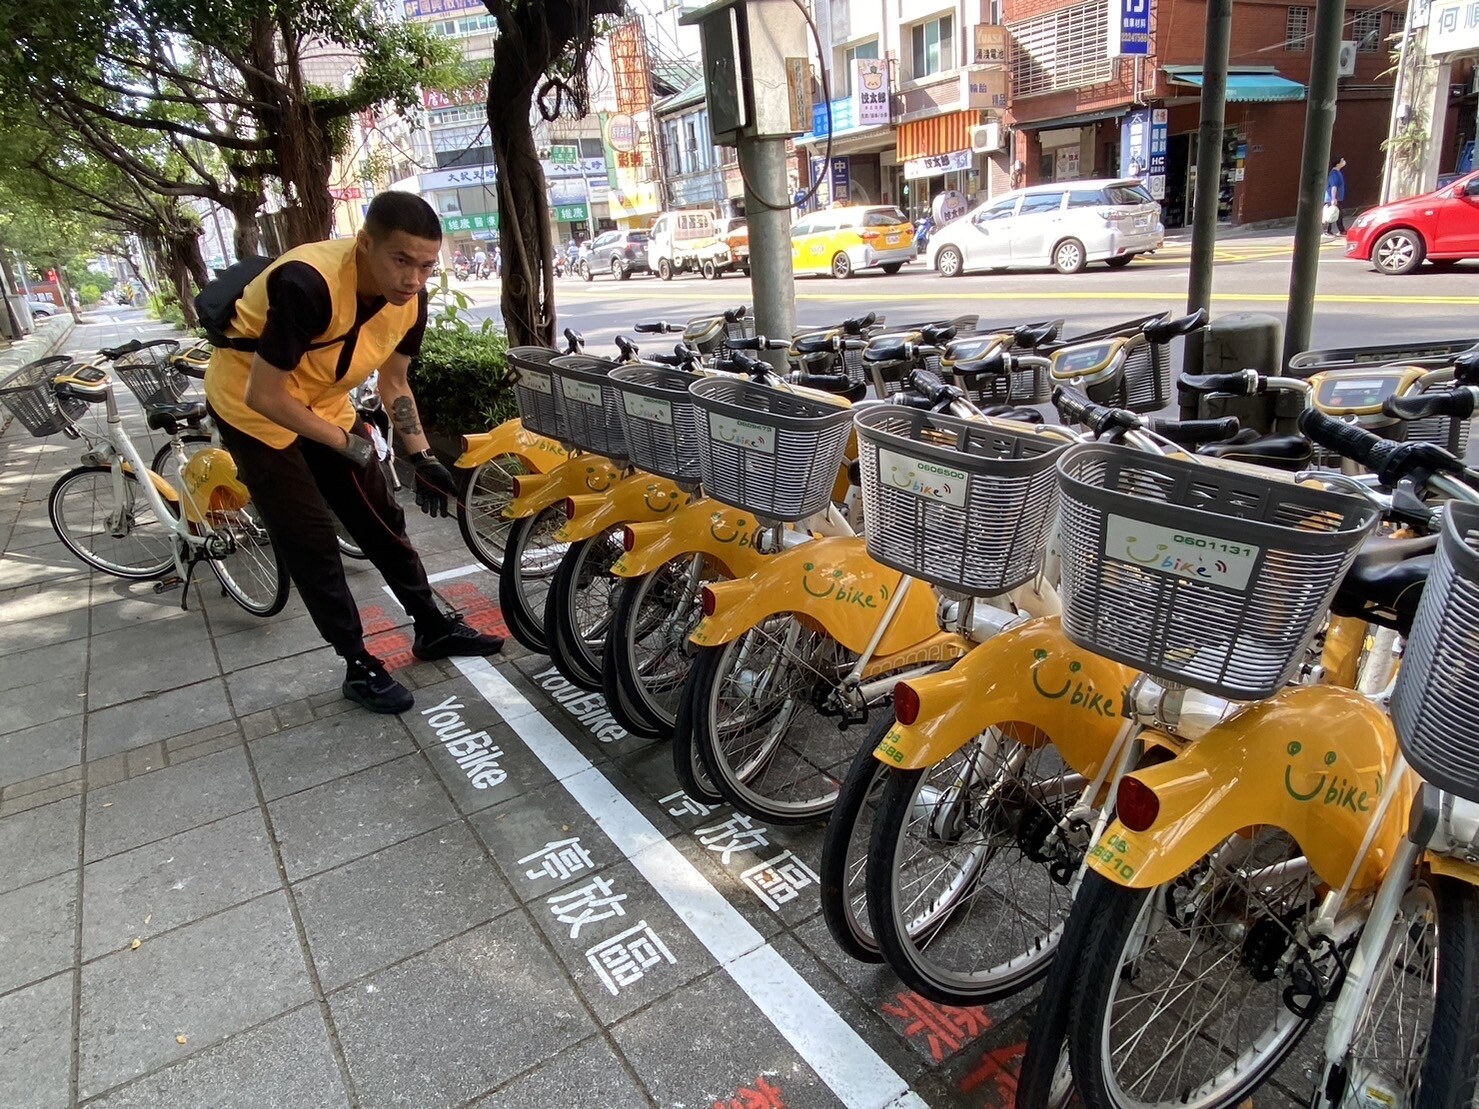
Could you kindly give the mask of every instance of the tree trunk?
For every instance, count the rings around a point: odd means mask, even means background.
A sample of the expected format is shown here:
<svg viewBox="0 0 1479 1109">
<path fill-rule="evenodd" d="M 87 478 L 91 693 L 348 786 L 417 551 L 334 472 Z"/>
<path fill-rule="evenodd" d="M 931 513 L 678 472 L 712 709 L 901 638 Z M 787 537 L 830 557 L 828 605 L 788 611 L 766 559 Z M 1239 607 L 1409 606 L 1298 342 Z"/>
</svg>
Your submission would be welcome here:
<svg viewBox="0 0 1479 1109">
<path fill-rule="evenodd" d="M 264 197 L 260 191 L 254 194 L 238 191 L 228 195 L 227 209 L 232 215 L 234 248 L 237 259 L 261 254 L 262 246 L 260 230 L 256 222 L 256 216 L 262 205 Z"/>
<path fill-rule="evenodd" d="M 79 308 L 74 304 L 71 290 L 65 278 L 62 266 L 59 261 L 53 260 L 52 265 L 57 275 L 58 291 L 62 298 L 64 307 L 69 311 L 75 323 L 79 324 L 83 322 Z"/>
</svg>

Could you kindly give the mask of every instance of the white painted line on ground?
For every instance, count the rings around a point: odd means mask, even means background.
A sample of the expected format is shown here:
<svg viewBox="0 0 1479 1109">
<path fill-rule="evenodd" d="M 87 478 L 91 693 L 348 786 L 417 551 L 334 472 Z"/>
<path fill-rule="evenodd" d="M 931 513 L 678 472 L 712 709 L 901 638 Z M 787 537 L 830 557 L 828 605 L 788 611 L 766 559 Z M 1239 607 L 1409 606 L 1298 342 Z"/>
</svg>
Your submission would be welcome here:
<svg viewBox="0 0 1479 1109">
<path fill-rule="evenodd" d="M 482 563 L 467 565 L 428 575 L 428 581 L 432 584 L 465 576 L 487 569 Z"/>
<path fill-rule="evenodd" d="M 790 1044 L 844 1104 L 855 1109 L 922 1109 L 926 1105 L 873 1049 L 653 825 L 523 694 L 485 659 L 455 659 L 455 665 L 651 885 Z"/>
</svg>

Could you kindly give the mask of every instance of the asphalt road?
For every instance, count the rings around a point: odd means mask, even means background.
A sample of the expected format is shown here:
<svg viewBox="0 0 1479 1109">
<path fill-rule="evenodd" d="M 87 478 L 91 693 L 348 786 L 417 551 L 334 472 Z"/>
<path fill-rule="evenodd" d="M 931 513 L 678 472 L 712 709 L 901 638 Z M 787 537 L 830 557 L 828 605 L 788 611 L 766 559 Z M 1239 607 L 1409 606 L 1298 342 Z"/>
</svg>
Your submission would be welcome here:
<svg viewBox="0 0 1479 1109">
<path fill-rule="evenodd" d="M 1170 244 L 1160 252 L 1114 272 L 1097 263 L 1079 275 L 1033 272 L 970 275 L 948 281 L 914 263 L 895 276 L 869 271 L 846 281 L 810 276 L 795 280 L 798 323 L 822 325 L 875 309 L 897 322 L 978 313 L 982 321 L 1011 324 L 1049 318 L 1066 317 L 1065 335 L 1160 311 L 1184 311 L 1188 279 L 1189 245 Z M 1408 277 L 1386 277 L 1343 257 L 1343 244 L 1330 239 L 1322 252 L 1312 345 L 1323 348 L 1479 335 L 1479 263 L 1467 263 L 1442 272 L 1427 265 Z M 733 273 L 711 282 L 689 274 L 664 283 L 654 276 L 635 276 L 623 283 L 604 275 L 589 283 L 570 277 L 557 280 L 558 325 L 582 329 L 594 353 L 641 319 L 664 318 L 676 321 L 751 302 L 751 280 Z M 1219 244 L 1214 282 L 1213 317 L 1234 313 L 1265 313 L 1284 318 L 1292 253 L 1288 232 L 1277 235 L 1236 239 Z M 498 285 L 490 281 L 456 285 L 473 299 L 475 315 L 497 315 Z"/>
</svg>

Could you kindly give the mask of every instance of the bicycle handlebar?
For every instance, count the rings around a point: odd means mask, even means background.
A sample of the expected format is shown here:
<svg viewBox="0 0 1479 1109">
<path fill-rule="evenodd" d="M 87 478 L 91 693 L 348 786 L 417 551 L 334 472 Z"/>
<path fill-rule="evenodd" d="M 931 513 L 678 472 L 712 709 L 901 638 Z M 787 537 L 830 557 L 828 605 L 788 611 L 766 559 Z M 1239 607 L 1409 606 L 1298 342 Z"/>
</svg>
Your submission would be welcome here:
<svg viewBox="0 0 1479 1109">
<path fill-rule="evenodd" d="M 733 323 L 745 318 L 749 312 L 748 306 L 740 305 L 733 309 L 723 312 L 723 317 L 726 322 Z"/>
<path fill-rule="evenodd" d="M 1209 443 L 1226 441 L 1236 435 L 1240 429 L 1240 422 L 1236 416 L 1223 418 L 1178 420 L 1172 419 L 1150 419 L 1148 428 L 1151 432 L 1180 446 L 1191 447 Z"/>
<path fill-rule="evenodd" d="M 1241 371 L 1200 375 L 1181 374 L 1178 383 L 1186 389 L 1200 393 L 1224 393 L 1241 396 L 1251 396 L 1264 392 L 1266 385 L 1266 379 L 1262 378 L 1256 370 L 1246 369 Z"/>
<path fill-rule="evenodd" d="M 633 329 L 636 333 L 649 334 L 679 333 L 684 330 L 684 326 L 673 324 L 664 320 L 642 321 L 633 325 Z"/>
<path fill-rule="evenodd" d="M 1474 415 L 1479 389 L 1473 386 L 1461 386 L 1450 391 L 1438 391 L 1409 396 L 1387 398 L 1383 405 L 1383 414 L 1403 420 L 1416 420 L 1437 416 L 1461 419 L 1468 419 Z"/>
<path fill-rule="evenodd" d="M 1383 486 L 1392 488 L 1408 477 L 1421 483 L 1438 474 L 1455 475 L 1472 485 L 1476 476 L 1464 466 L 1463 462 L 1447 451 L 1431 443 L 1387 440 L 1358 426 L 1332 417 L 1317 409 L 1307 409 L 1299 418 L 1299 428 L 1311 441 L 1353 461 L 1377 475 Z"/>
<path fill-rule="evenodd" d="M 751 338 L 740 338 L 728 340 L 728 345 L 732 350 L 745 351 L 772 350 L 789 350 L 792 342 L 781 339 L 772 339 L 762 335 L 758 335 Z"/>
</svg>

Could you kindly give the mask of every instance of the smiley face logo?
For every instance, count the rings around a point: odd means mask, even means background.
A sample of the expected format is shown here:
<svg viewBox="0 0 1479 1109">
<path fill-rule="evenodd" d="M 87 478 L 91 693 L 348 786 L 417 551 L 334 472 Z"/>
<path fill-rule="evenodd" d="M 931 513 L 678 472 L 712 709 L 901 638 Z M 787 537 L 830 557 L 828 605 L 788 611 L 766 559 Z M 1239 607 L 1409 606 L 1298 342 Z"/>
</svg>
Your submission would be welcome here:
<svg viewBox="0 0 1479 1109">
<path fill-rule="evenodd" d="M 1128 557 L 1132 560 L 1143 565 L 1153 565 L 1162 561 L 1169 546 L 1163 543 L 1156 544 L 1153 553 L 1147 556 L 1137 552 L 1135 545 L 1139 542 L 1136 536 L 1128 536 L 1125 540 L 1125 550 Z"/>
<path fill-rule="evenodd" d="M 877 91 L 882 88 L 883 78 L 881 67 L 875 65 L 861 67 L 860 72 L 863 88 L 869 91 Z"/>
<path fill-rule="evenodd" d="M 1315 787 L 1304 794 L 1296 790 L 1292 781 L 1293 761 L 1285 769 L 1285 780 L 1286 790 L 1291 797 L 1300 802 L 1312 801 L 1325 792 L 1329 776 L 1328 772 L 1322 772 Z M 1286 748 L 1287 755 L 1293 760 L 1303 752 L 1303 744 L 1296 740 L 1289 743 Z M 1325 753 L 1322 761 L 1325 768 L 1333 768 L 1340 758 L 1335 750 L 1330 750 Z"/>
<path fill-rule="evenodd" d="M 845 572 L 840 568 L 835 568 L 830 571 L 820 570 L 810 561 L 803 565 L 802 586 L 808 594 L 817 598 L 825 598 L 833 595 Z"/>
<path fill-rule="evenodd" d="M 1082 670 L 1082 663 L 1077 660 L 1070 661 L 1068 668 L 1068 676 L 1064 680 L 1062 687 L 1053 693 L 1044 688 L 1039 679 L 1043 664 L 1049 656 L 1049 652 L 1040 648 L 1034 652 L 1034 662 L 1030 668 L 1030 677 L 1036 691 L 1044 698 L 1056 700 L 1065 696 L 1073 686 L 1074 676 Z"/>
<path fill-rule="evenodd" d="M 743 517 L 734 517 L 732 521 L 723 512 L 714 512 L 710 518 L 710 533 L 715 540 L 722 543 L 732 543 L 742 538 L 744 530 L 748 525 L 748 520 Z"/>
<path fill-rule="evenodd" d="M 675 510 L 680 503 L 678 495 L 652 482 L 646 486 L 643 496 L 644 503 L 649 510 L 658 513 L 667 513 Z"/>
<path fill-rule="evenodd" d="M 606 492 L 612 485 L 612 474 L 609 469 L 589 466 L 586 468 L 585 487 L 592 492 Z"/>
</svg>

